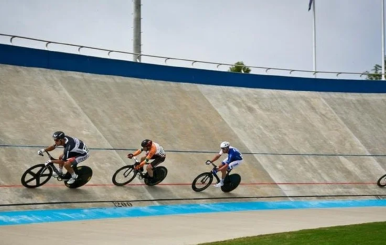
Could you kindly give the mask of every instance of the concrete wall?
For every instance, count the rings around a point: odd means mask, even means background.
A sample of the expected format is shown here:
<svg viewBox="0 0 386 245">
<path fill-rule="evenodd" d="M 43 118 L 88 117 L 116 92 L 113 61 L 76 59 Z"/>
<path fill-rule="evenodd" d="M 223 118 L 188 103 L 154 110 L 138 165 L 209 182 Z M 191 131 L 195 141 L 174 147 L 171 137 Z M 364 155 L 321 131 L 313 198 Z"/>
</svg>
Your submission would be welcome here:
<svg viewBox="0 0 386 245">
<path fill-rule="evenodd" d="M 203 83 L 237 83 L 230 78 L 240 78 L 241 85 L 255 80 L 261 85 L 260 79 L 273 86 L 268 80 L 279 80 L 278 84 L 294 89 L 289 82 L 297 78 L 288 78 L 225 73 L 131 63 L 5 46 L 1 50 L 9 49 L 7 54 L 0 52 L 0 59 L 15 65 L 0 65 L 0 167 L 0 188 L 1 204 L 61 201 L 132 200 L 169 198 L 178 199 L 232 197 L 280 196 L 361 195 L 384 195 L 384 190 L 376 186 L 375 181 L 385 172 L 386 116 L 386 96 L 381 93 L 337 93 L 309 92 L 194 84 L 195 79 L 203 79 Z M 77 190 L 70 190 L 61 183 L 52 180 L 45 186 L 32 190 L 21 187 L 20 178 L 26 168 L 46 160 L 35 154 L 40 147 L 52 144 L 51 133 L 61 129 L 69 135 L 83 139 L 91 149 L 91 156 L 84 164 L 93 168 L 95 174 L 89 184 Z M 111 178 L 116 169 L 128 163 L 126 154 L 136 148 L 144 138 L 150 138 L 164 146 L 168 153 L 165 165 L 169 170 L 169 174 L 162 186 L 148 187 L 136 179 L 133 185 L 120 188 L 112 185 Z M 234 171 L 242 175 L 242 185 L 234 192 L 226 194 L 212 187 L 202 193 L 194 193 L 189 185 L 199 173 L 209 170 L 204 161 L 213 157 L 222 140 L 228 140 L 244 154 L 245 162 Z M 299 79 L 297 84 L 312 84 L 317 87 L 326 86 L 331 80 Z M 380 81 L 365 88 L 364 81 L 334 81 L 338 84 L 357 84 L 356 88 L 365 90 L 374 84 L 383 85 Z M 149 76 L 170 77 L 170 81 L 124 77 L 138 72 L 138 76 Z M 108 70 L 122 73 L 117 76 L 91 74 Z M 66 71 L 77 68 L 81 70 L 88 67 L 88 73 Z M 22 66 L 42 66 L 56 69 L 33 68 Z M 215 80 L 228 74 L 230 80 Z M 204 80 L 204 74 L 214 74 L 208 80 Z M 46 55 L 45 64 L 39 55 Z M 137 203 L 143 205 L 162 202 Z M 159 69 L 160 73 L 147 73 Z M 174 82 L 182 78 L 185 83 Z M 50 209 L 58 206 L 42 206 Z M 331 90 L 339 88 L 332 86 Z"/>
</svg>

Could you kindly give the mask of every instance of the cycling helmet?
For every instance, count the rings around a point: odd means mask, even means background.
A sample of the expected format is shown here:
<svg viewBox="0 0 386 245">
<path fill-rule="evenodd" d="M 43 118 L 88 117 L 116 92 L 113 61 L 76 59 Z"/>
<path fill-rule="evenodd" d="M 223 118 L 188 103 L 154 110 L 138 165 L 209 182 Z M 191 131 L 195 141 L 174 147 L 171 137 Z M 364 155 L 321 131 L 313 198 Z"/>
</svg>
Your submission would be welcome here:
<svg viewBox="0 0 386 245">
<path fill-rule="evenodd" d="M 146 139 L 142 141 L 141 146 L 144 147 L 151 147 L 152 143 L 152 141 L 148 139 Z"/>
<path fill-rule="evenodd" d="M 226 141 L 225 141 L 220 144 L 220 148 L 226 148 L 230 146 L 230 143 Z"/>
<path fill-rule="evenodd" d="M 65 135 L 64 132 L 60 131 L 56 131 L 52 136 L 54 140 L 60 139 L 64 139 Z"/>
</svg>

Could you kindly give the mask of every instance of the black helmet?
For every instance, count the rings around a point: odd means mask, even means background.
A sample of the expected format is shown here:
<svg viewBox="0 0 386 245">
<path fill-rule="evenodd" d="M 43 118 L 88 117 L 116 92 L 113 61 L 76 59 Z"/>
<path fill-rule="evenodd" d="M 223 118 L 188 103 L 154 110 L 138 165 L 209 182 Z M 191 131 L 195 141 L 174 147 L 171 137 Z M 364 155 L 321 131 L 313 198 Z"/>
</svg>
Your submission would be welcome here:
<svg viewBox="0 0 386 245">
<path fill-rule="evenodd" d="M 65 135 L 64 132 L 60 131 L 56 131 L 52 136 L 54 140 L 60 139 L 64 139 Z"/>
<path fill-rule="evenodd" d="M 151 147 L 152 143 L 152 141 L 148 139 L 146 139 L 142 141 L 141 146 L 144 147 Z"/>
</svg>

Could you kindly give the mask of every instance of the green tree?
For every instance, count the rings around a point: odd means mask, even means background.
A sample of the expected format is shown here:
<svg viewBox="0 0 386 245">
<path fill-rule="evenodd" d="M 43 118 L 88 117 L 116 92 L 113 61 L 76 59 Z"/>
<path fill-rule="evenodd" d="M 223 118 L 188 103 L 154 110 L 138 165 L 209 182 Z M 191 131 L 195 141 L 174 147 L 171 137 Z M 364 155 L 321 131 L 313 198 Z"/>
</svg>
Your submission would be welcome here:
<svg viewBox="0 0 386 245">
<path fill-rule="evenodd" d="M 368 80 L 381 80 L 382 78 L 382 66 L 378 64 L 377 64 L 373 66 L 375 67 L 371 70 L 371 72 L 366 71 L 367 74 L 368 72 L 367 79 Z M 386 66 L 386 62 L 385 60 L 385 64 Z"/>
<path fill-rule="evenodd" d="M 244 62 L 240 61 L 236 62 L 232 67 L 230 67 L 228 71 L 232 72 L 245 73 L 250 73 L 251 71 L 251 69 L 249 67 L 245 66 Z"/>
</svg>

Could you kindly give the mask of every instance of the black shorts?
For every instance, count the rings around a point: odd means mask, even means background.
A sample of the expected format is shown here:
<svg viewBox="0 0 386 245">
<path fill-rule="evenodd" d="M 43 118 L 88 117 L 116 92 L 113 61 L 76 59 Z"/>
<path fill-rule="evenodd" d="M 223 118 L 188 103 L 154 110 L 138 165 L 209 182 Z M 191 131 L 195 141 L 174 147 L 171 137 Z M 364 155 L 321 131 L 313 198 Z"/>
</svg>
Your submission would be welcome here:
<svg viewBox="0 0 386 245">
<path fill-rule="evenodd" d="M 84 161 L 88 159 L 89 155 L 90 154 L 86 154 L 84 155 L 80 155 L 72 157 L 71 157 L 64 161 L 70 161 L 72 166 L 75 166 L 75 168 L 78 164 L 79 163 Z"/>
<path fill-rule="evenodd" d="M 155 160 L 150 163 L 153 168 L 155 167 L 161 163 L 165 161 L 166 157 L 167 156 L 163 156 L 155 155 L 150 159 L 154 159 Z"/>
</svg>

